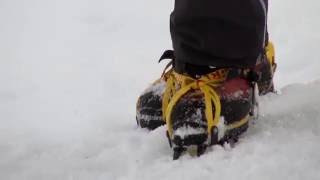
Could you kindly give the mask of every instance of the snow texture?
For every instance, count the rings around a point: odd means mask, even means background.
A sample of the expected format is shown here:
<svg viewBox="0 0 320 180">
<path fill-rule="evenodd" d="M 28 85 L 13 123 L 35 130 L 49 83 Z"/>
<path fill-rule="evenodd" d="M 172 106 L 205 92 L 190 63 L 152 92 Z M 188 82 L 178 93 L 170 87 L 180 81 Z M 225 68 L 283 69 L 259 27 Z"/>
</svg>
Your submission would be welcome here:
<svg viewBox="0 0 320 180">
<path fill-rule="evenodd" d="M 145 90 L 142 94 L 146 94 L 147 93 L 152 92 L 153 95 L 161 97 L 163 94 L 165 90 L 166 84 L 167 83 L 163 80 L 160 80 L 160 81 L 152 85 Z"/>
<path fill-rule="evenodd" d="M 225 117 L 221 116 L 218 125 L 217 123 L 218 133 L 218 138 L 219 140 L 223 138 L 225 134 L 226 130 L 227 132 L 227 127 L 226 127 L 224 118 Z"/>
<path fill-rule="evenodd" d="M 179 137 L 185 138 L 186 136 L 193 135 L 203 134 L 206 133 L 206 129 L 202 128 L 195 128 L 188 126 L 182 126 L 175 130 L 174 135 L 181 136 Z"/>
<path fill-rule="evenodd" d="M 137 128 L 135 120 L 135 107 L 136 99 L 146 86 L 159 77 L 164 65 L 156 63 L 162 51 L 171 47 L 168 20 L 174 2 L 170 0 L 157 1 L 153 0 L 119 1 L 113 0 L 27 0 L 0 0 L 0 176 L 0 180 L 93 180 L 172 180 L 196 180 L 205 179 L 228 180 L 300 180 L 320 180 L 320 70 L 319 56 L 320 28 L 319 17 L 320 2 L 315 0 L 288 0 L 270 1 L 269 22 L 270 36 L 276 44 L 278 69 L 275 79 L 278 95 L 272 94 L 260 98 L 261 116 L 259 120 L 253 123 L 234 148 L 217 146 L 212 147 L 200 158 L 185 155 L 176 161 L 172 161 L 172 153 L 165 135 L 165 126 L 151 132 Z"/>
</svg>

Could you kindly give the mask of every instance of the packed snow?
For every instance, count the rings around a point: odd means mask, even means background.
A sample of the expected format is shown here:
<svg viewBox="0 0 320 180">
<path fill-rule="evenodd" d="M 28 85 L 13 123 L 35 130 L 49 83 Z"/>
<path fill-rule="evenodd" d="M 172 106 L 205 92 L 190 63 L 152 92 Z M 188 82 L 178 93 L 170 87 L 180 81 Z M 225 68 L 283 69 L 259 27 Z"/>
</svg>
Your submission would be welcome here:
<svg viewBox="0 0 320 180">
<path fill-rule="evenodd" d="M 269 23 L 270 35 L 276 45 L 278 69 L 275 79 L 278 94 L 271 94 L 260 98 L 260 119 L 252 123 L 248 131 L 233 148 L 227 146 L 213 146 L 200 158 L 185 155 L 176 161 L 172 161 L 172 152 L 166 139 L 164 126 L 151 132 L 137 128 L 135 120 L 135 108 L 136 98 L 151 83 L 160 76 L 165 63 L 158 65 L 157 61 L 163 50 L 171 48 L 169 29 L 169 15 L 174 3 L 170 0 L 157 1 L 153 0 L 122 1 L 116 0 L 0 0 L 0 180 L 7 180 L 65 180 L 151 180 L 163 179 L 190 180 L 206 179 L 229 180 L 285 180 L 320 180 L 320 68 L 319 55 L 320 29 L 319 16 L 320 2 L 315 0 L 283 0 L 270 2 Z"/>
</svg>

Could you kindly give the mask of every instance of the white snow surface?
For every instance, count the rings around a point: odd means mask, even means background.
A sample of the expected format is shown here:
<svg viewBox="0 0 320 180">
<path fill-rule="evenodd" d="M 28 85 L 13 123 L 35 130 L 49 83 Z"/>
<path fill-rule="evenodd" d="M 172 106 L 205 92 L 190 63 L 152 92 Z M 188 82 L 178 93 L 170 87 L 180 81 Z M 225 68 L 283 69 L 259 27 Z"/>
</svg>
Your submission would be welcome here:
<svg viewBox="0 0 320 180">
<path fill-rule="evenodd" d="M 139 94 L 160 75 L 165 63 L 158 65 L 157 61 L 163 50 L 171 48 L 169 29 L 169 14 L 173 7 L 173 1 L 138 0 L 134 1 L 110 0 L 0 0 L 0 180 L 58 180 L 101 180 L 161 180 L 165 179 L 186 180 L 210 179 L 225 180 L 282 180 L 286 179 L 295 180 L 320 180 L 320 64 L 319 60 L 320 24 L 320 2 L 315 0 L 282 0 L 270 2 L 269 26 L 270 36 L 276 44 L 278 68 L 275 81 L 279 94 L 261 97 L 261 118 L 253 124 L 234 148 L 217 146 L 210 148 L 200 159 L 186 155 L 176 161 L 172 161 L 172 152 L 167 143 L 164 126 L 151 132 L 137 128 L 135 120 L 135 103 Z"/>
<path fill-rule="evenodd" d="M 152 93 L 154 96 L 158 96 L 161 97 L 165 91 L 166 84 L 165 80 L 163 80 L 161 79 L 160 81 L 150 85 L 150 86 L 146 88 L 146 90 L 141 94 L 143 94 L 147 93 L 152 92 Z"/>
</svg>

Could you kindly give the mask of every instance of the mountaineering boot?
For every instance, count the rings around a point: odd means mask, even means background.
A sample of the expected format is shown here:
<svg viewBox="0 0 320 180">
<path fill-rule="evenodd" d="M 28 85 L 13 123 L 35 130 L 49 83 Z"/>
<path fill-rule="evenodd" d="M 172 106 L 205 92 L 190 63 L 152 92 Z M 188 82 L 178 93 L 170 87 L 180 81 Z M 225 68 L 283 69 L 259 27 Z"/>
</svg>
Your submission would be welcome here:
<svg viewBox="0 0 320 180">
<path fill-rule="evenodd" d="M 274 60 L 274 51 L 272 43 L 268 43 L 265 51 L 259 58 L 255 67 L 250 69 L 230 68 L 216 68 L 186 64 L 180 64 L 176 62 L 173 55 L 173 51 L 166 51 L 160 59 L 172 59 L 170 65 L 174 67 L 166 72 L 169 66 L 167 66 L 162 76 L 143 92 L 139 98 L 137 104 L 137 112 L 136 117 L 138 126 L 152 130 L 163 125 L 167 124 L 167 135 L 170 145 L 173 149 L 174 153 L 174 159 L 178 159 L 185 151 L 191 152 L 190 149 L 195 149 L 195 154 L 199 156 L 204 153 L 208 146 L 216 144 L 222 144 L 226 142 L 237 142 L 239 137 L 248 127 L 248 122 L 255 114 L 257 106 L 256 96 L 265 94 L 274 91 L 273 80 L 272 80 L 276 67 Z"/>
</svg>

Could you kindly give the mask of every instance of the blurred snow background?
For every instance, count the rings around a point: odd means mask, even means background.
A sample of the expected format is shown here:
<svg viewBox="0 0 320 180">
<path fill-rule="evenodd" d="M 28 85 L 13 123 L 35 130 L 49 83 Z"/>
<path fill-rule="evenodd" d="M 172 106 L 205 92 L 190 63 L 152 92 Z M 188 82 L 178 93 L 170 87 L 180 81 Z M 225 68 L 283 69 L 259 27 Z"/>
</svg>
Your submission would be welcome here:
<svg viewBox="0 0 320 180">
<path fill-rule="evenodd" d="M 279 95 L 270 95 L 261 98 L 262 117 L 245 135 L 234 149 L 216 146 L 199 159 L 186 156 L 177 161 L 172 161 L 171 152 L 164 134 L 164 127 L 150 133 L 137 128 L 135 122 L 135 102 L 137 97 L 149 83 L 160 75 L 164 64 L 158 65 L 157 61 L 163 50 L 171 48 L 169 29 L 169 15 L 173 7 L 173 1 L 137 0 L 133 1 L 113 0 L 0 0 L 0 179 L 6 180 L 17 179 L 131 179 L 205 179 L 267 179 L 320 179 L 320 95 L 320 65 L 318 51 L 320 41 L 319 2 L 315 0 L 283 0 L 270 2 L 269 27 L 271 39 L 276 43 L 278 70 L 275 80 Z"/>
</svg>

